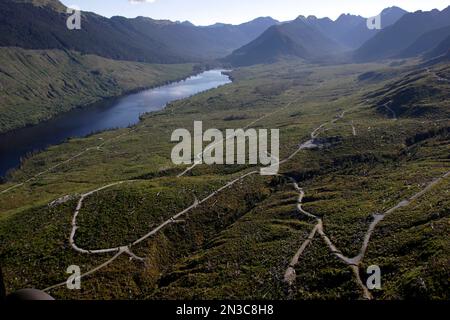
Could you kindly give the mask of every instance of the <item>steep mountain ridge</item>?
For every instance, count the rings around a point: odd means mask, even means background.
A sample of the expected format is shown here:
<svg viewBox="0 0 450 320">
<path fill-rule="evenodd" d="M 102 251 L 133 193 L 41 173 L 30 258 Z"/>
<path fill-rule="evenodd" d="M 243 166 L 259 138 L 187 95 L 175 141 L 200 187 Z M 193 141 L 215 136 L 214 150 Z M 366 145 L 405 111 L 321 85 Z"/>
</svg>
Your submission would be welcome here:
<svg viewBox="0 0 450 320">
<path fill-rule="evenodd" d="M 433 30 L 426 33 L 420 36 L 414 43 L 404 50 L 402 52 L 400 55 L 402 57 L 411 57 L 419 55 L 431 50 L 435 48 L 445 41 L 450 35 L 450 25 L 445 27 Z"/>
<path fill-rule="evenodd" d="M 3 0 L 0 4 L 0 46 L 7 47 L 15 46 L 27 49 L 51 49 L 72 50 L 84 53 L 96 54 L 107 58 L 154 63 L 172 63 L 193 62 L 213 59 L 225 56 L 234 50 L 251 41 L 272 25 L 279 23 L 271 18 L 260 18 L 237 26 L 229 25 L 218 25 L 206 27 L 197 27 L 188 22 L 181 23 L 164 20 L 160 21 L 142 17 L 131 19 L 120 17 L 106 18 L 90 12 L 82 12 L 82 23 L 81 30 L 70 30 L 65 26 L 68 15 L 59 1 L 54 0 L 36 1 L 10 0 Z"/>
<path fill-rule="evenodd" d="M 379 32 L 379 30 L 373 29 L 369 29 L 367 25 L 367 19 L 360 16 L 348 14 L 342 14 L 339 18 L 334 21 L 328 18 L 318 18 L 314 16 L 300 16 L 295 20 L 271 27 L 279 31 L 268 30 L 259 37 L 250 43 L 235 51 L 224 60 L 236 66 L 243 66 L 261 63 L 270 63 L 275 61 L 282 56 L 294 56 L 309 60 L 316 60 L 328 56 L 342 53 L 356 48 Z M 381 12 L 381 17 L 382 27 L 386 28 L 393 24 L 407 12 L 402 9 L 397 7 L 392 7 L 386 9 Z"/>
<path fill-rule="evenodd" d="M 426 42 L 436 43 L 438 41 L 426 39 L 429 35 L 424 35 L 434 30 L 450 26 L 450 7 L 448 7 L 442 11 L 436 10 L 426 12 L 419 11 L 405 15 L 393 25 L 381 31 L 365 43 L 362 47 L 355 51 L 354 58 L 358 61 L 371 61 L 381 59 L 385 59 L 403 55 L 407 55 L 425 50 L 421 46 Z M 424 39 L 418 39 L 423 35 Z M 418 40 L 418 44 L 414 43 Z"/>
<path fill-rule="evenodd" d="M 320 57 L 335 52 L 341 52 L 344 48 L 333 40 L 329 38 L 308 22 L 306 18 L 302 16 L 291 22 L 281 24 L 270 28 L 255 40 L 232 53 L 232 54 L 223 60 L 236 66 L 243 66 L 261 63 L 270 63 L 275 61 L 282 56 L 293 56 L 305 59 L 311 59 Z"/>
<path fill-rule="evenodd" d="M 380 31 L 376 29 L 369 29 L 367 26 L 367 18 L 358 15 L 346 14 L 342 14 L 334 21 L 328 18 L 319 19 L 313 16 L 307 18 L 308 22 L 317 27 L 321 32 L 337 42 L 351 49 L 355 49 L 361 46 L 361 45 Z M 386 28 L 391 25 L 397 22 L 407 11 L 397 7 L 391 7 L 383 10 L 380 15 L 381 17 L 381 25 L 382 29 Z"/>
</svg>

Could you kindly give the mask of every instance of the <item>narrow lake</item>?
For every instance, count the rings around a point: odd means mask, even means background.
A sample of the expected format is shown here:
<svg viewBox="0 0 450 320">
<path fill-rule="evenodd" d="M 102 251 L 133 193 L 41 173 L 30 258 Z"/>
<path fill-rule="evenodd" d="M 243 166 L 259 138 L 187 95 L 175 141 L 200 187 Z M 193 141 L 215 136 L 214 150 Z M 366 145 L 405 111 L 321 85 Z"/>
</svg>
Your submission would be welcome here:
<svg viewBox="0 0 450 320">
<path fill-rule="evenodd" d="M 21 158 L 31 152 L 40 151 L 49 146 L 59 144 L 72 137 L 83 137 L 95 132 L 111 129 L 128 127 L 139 122 L 139 116 L 144 113 L 162 110 L 169 102 L 189 97 L 196 94 L 231 82 L 228 76 L 221 73 L 225 70 L 210 70 L 182 81 L 132 94 L 113 100 L 104 101 L 89 107 L 75 109 L 38 125 L 21 129 L 0 135 L 0 177 L 6 176 L 7 171 L 18 166 Z"/>
</svg>

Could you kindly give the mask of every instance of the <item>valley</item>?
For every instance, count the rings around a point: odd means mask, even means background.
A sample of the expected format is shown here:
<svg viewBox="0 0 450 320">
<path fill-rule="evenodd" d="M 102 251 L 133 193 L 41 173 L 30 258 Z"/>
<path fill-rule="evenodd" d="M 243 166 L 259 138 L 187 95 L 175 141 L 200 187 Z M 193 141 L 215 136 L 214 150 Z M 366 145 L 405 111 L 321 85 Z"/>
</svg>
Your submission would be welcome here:
<svg viewBox="0 0 450 320">
<path fill-rule="evenodd" d="M 58 144 L 72 138 L 81 138 L 102 131 L 128 127 L 137 123 L 142 114 L 163 109 L 166 104 L 172 101 L 188 97 L 199 92 L 217 87 L 230 81 L 226 75 L 222 74 L 222 70 L 209 70 L 181 81 L 123 96 L 116 99 L 108 99 L 100 101 L 95 104 L 76 109 L 63 113 L 37 125 L 16 130 L 0 136 L 0 152 L 3 156 L 0 160 L 0 177 L 6 177 L 8 172 L 20 166 L 22 160 L 31 154 L 41 151 L 50 146 Z M 96 148 L 100 149 L 104 143 L 100 143 Z M 91 151 L 90 147 L 87 151 Z"/>
<path fill-rule="evenodd" d="M 92 11 L 80 11 L 81 29 L 67 29 L 65 0 L 3 0 L 0 4 L 0 272 L 7 294 L 33 287 L 59 300 L 234 301 L 294 301 L 333 301 L 382 301 L 415 300 L 448 301 L 450 266 L 450 7 L 417 11 L 394 6 L 377 11 L 377 17 L 342 12 L 348 4 L 335 5 L 333 20 L 310 4 L 290 18 L 268 17 L 251 7 L 252 19 L 243 20 L 246 3 L 223 22 L 197 25 L 182 18 L 188 16 L 197 21 L 209 21 L 214 12 L 222 14 L 233 8 L 232 1 L 203 4 L 209 11 L 192 2 L 128 1 L 106 7 L 101 1 L 85 3 Z M 80 289 L 70 290 L 66 281 L 73 266 L 80 270 Z M 183 304 L 179 313 L 209 313 L 217 310 Z M 294 11 L 293 4 L 285 3 L 268 12 Z M 378 286 L 371 287 L 372 272 L 379 273 Z M 236 129 L 245 136 L 241 141 L 228 134 Z M 221 158 L 223 149 L 227 165 L 205 159 Z M 276 174 L 266 176 L 269 161 Z M 369 18 L 379 23 L 368 26 Z M 172 20 L 159 18 L 166 13 Z M 260 1 L 257 8 L 268 7 Z"/>
<path fill-rule="evenodd" d="M 448 118 L 447 99 L 434 106 L 432 113 L 417 116 L 399 115 L 395 122 L 385 109 L 373 107 L 385 85 L 412 75 L 418 86 L 423 80 L 437 89 L 444 89 L 448 83 L 437 80 L 435 74 L 449 74 L 445 64 L 417 71 L 412 66 L 390 67 L 383 64 L 336 66 L 314 66 L 298 61 L 238 70 L 232 73 L 235 83 L 169 105 L 165 110 L 148 115 L 135 127 L 74 140 L 28 159 L 21 170 L 14 174 L 11 183 L 18 182 L 42 168 L 71 158 L 78 149 L 120 133 L 124 134 L 103 147 L 101 152 L 89 153 L 2 195 L 0 202 L 4 215 L 1 221 L 2 235 L 15 234 L 15 242 L 4 237 L 0 243 L 10 244 L 3 269 L 7 279 L 17 279 L 8 286 L 32 286 L 45 289 L 64 280 L 65 264 L 76 261 L 87 274 L 80 292 L 70 292 L 63 288 L 53 288 L 50 293 L 61 298 L 172 298 L 201 299 L 214 298 L 309 299 L 319 294 L 311 283 L 324 283 L 319 296 L 326 298 L 367 298 L 359 283 L 364 283 L 364 275 L 349 269 L 339 258 L 357 253 L 362 243 L 367 244 L 366 260 L 359 262 L 362 271 L 367 263 L 377 263 L 391 271 L 383 277 L 386 289 L 374 293 L 374 298 L 387 299 L 405 295 L 407 288 L 395 285 L 400 271 L 407 267 L 419 248 L 394 238 L 408 229 L 411 237 L 431 232 L 432 236 L 421 245 L 438 246 L 442 251 L 449 248 L 446 238 L 447 206 L 441 203 L 438 215 L 422 208 L 423 198 L 430 204 L 443 200 L 440 194 L 448 192 L 448 176 L 433 183 L 433 192 L 421 193 L 432 180 L 445 175 L 449 168 L 445 155 L 448 151 L 446 127 L 449 121 L 434 121 L 435 117 Z M 177 177 L 184 169 L 170 164 L 170 133 L 174 127 L 191 127 L 194 119 L 200 119 L 214 127 L 256 127 L 262 125 L 281 129 L 282 147 L 282 176 L 273 178 L 257 176 L 252 168 L 195 166 L 181 177 Z M 445 298 L 445 280 L 437 277 L 441 270 L 436 256 L 432 264 L 426 262 L 410 271 L 419 273 L 426 283 L 433 283 L 432 294 Z M 392 242 L 404 251 L 393 268 L 382 235 L 407 214 L 409 224 L 396 226 Z M 388 80 L 362 85 L 357 78 L 368 69 L 381 73 L 393 72 L 397 75 Z M 391 210 L 373 231 L 371 242 L 364 239 L 375 214 L 387 211 L 400 202 L 396 211 Z M 293 189 L 291 179 L 304 190 L 303 205 L 311 218 L 296 215 L 298 192 Z M 322 247 L 320 239 L 310 237 L 311 230 L 316 231 L 341 250 L 337 257 Z M 338 141 L 322 148 L 303 149 L 312 132 L 312 138 L 331 139 Z M 264 94 L 265 83 L 284 84 L 284 90 L 276 94 Z M 25 266 L 19 257 L 35 256 L 33 264 L 19 274 L 16 266 Z M 72 227 L 72 244 L 97 254 L 86 254 L 65 246 Z M 295 269 L 296 279 L 289 285 L 283 280 L 288 266 Z M 311 242 L 302 251 L 295 265 L 290 264 L 291 259 L 305 241 Z M 52 206 L 47 204 L 66 195 L 73 195 L 68 201 Z M 426 139 L 414 142 L 417 132 L 432 132 Z M 40 231 L 19 241 L 21 234 L 38 227 Z M 249 104 L 247 108 L 234 107 L 234 100 Z M 78 210 L 76 225 L 71 222 L 74 208 Z M 401 200 L 413 197 L 415 205 L 407 205 Z M 34 268 L 48 271 L 32 277 Z M 315 224 L 316 214 L 320 215 L 322 228 Z M 132 252 L 124 249 L 127 243 L 134 243 Z M 239 115 L 234 121 L 226 119 L 229 114 Z M 166 131 L 167 139 L 154 139 Z M 303 272 L 304 268 L 316 270 L 314 274 Z M 348 122 L 353 121 L 356 136 Z"/>
<path fill-rule="evenodd" d="M 112 60 L 93 55 L 83 55 L 77 52 L 70 52 L 58 50 L 27 50 L 20 48 L 9 48 L 1 47 L 0 52 L 0 96 L 2 103 L 0 107 L 2 114 L 0 121 L 0 134 L 39 123 L 76 108 L 88 106 L 106 99 L 118 97 L 125 94 L 183 79 L 198 72 L 194 70 L 194 64 L 183 64 L 161 65 Z"/>
</svg>

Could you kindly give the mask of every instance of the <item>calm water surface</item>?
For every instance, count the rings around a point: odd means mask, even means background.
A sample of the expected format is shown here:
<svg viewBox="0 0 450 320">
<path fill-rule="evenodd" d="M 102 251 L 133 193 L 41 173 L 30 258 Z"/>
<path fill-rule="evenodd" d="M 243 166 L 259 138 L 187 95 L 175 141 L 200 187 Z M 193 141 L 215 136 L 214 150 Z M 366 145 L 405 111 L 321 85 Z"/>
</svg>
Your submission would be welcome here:
<svg viewBox="0 0 450 320">
<path fill-rule="evenodd" d="M 49 146 L 59 144 L 72 137 L 83 137 L 95 132 L 111 129 L 128 127 L 139 122 L 139 117 L 144 113 L 161 110 L 169 103 L 231 82 L 228 76 L 222 74 L 222 70 L 211 70 L 189 78 L 186 80 L 133 94 L 114 100 L 105 101 L 86 108 L 75 109 L 48 121 L 35 126 L 17 130 L 0 136 L 0 176 L 4 176 L 8 170 L 17 167 L 20 163 L 20 158 L 31 152 L 42 150 Z"/>
</svg>

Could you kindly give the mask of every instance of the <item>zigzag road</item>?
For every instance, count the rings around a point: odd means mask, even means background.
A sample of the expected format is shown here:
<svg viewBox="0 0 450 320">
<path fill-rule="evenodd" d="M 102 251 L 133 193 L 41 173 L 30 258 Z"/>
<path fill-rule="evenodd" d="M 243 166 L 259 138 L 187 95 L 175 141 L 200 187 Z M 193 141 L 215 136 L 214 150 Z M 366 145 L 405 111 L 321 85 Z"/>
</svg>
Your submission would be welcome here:
<svg viewBox="0 0 450 320">
<path fill-rule="evenodd" d="M 359 285 L 362 290 L 364 298 L 369 300 L 373 298 L 370 292 L 361 280 L 359 272 L 359 268 L 366 254 L 371 237 L 378 224 L 388 215 L 399 209 L 409 206 L 413 202 L 425 194 L 430 191 L 446 178 L 450 176 L 450 170 L 447 173 L 428 184 L 425 188 L 408 199 L 403 200 L 383 214 L 377 214 L 373 215 L 373 221 L 366 232 L 362 246 L 358 255 L 352 258 L 344 256 L 340 250 L 333 244 L 324 231 L 323 223 L 322 219 L 304 210 L 302 206 L 305 193 L 303 189 L 299 187 L 296 181 L 292 178 L 288 177 L 292 182 L 295 188 L 299 193 L 298 206 L 298 211 L 308 217 L 315 219 L 317 223 L 294 257 L 285 273 L 284 279 L 289 285 L 293 285 L 296 279 L 295 267 L 298 265 L 300 258 L 317 233 L 319 233 L 331 252 L 337 257 L 351 268 Z"/>
<path fill-rule="evenodd" d="M 213 192 L 201 201 L 195 200 L 194 204 L 175 215 L 141 238 L 130 244 L 118 247 L 92 250 L 79 248 L 75 242 L 76 231 L 78 228 L 76 221 L 85 199 L 91 195 L 96 193 L 121 184 L 138 182 L 135 180 L 115 182 L 100 188 L 87 192 L 81 196 L 74 213 L 72 221 L 72 230 L 69 239 L 71 245 L 74 250 L 83 254 L 95 254 L 116 253 L 115 256 L 99 266 L 98 266 L 80 276 L 85 277 L 94 273 L 106 267 L 112 263 L 123 254 L 125 253 L 138 260 L 143 261 L 144 259 L 136 256 L 131 251 L 131 247 L 136 245 L 153 236 L 172 223 L 176 223 L 179 218 L 201 205 L 218 194 L 231 187 L 238 182 L 249 176 L 259 174 L 260 171 L 256 170 L 247 173 L 229 182 L 224 186 Z M 286 162 L 293 158 L 301 150 L 314 148 L 316 146 L 312 139 L 300 145 L 294 153 L 279 163 L 281 164 Z M 324 123 L 312 132 L 311 137 L 314 139 L 322 128 L 329 123 L 334 123 L 345 116 L 345 111 L 330 122 Z M 275 111 L 261 117 L 249 124 L 247 128 L 259 121 L 288 107 L 297 101 L 296 100 L 287 104 L 283 107 Z M 45 292 L 66 285 L 66 281 L 44 289 Z M 195 162 L 193 166 L 190 167 L 179 176 L 180 177 L 184 175 L 200 163 Z"/>
<path fill-rule="evenodd" d="M 450 172 L 445 175 L 431 184 L 425 189 L 408 200 L 403 201 L 395 207 L 389 210 L 383 215 L 374 216 L 374 221 L 370 226 L 365 238 L 359 255 L 353 258 L 345 257 L 336 247 L 325 234 L 322 219 L 319 218 L 306 211 L 302 207 L 302 202 L 305 194 L 303 190 L 293 181 L 295 188 L 299 193 L 298 210 L 307 216 L 316 219 L 317 223 L 304 243 L 294 257 L 285 275 L 285 280 L 292 284 L 295 280 L 295 267 L 302 255 L 317 233 L 319 233 L 329 248 L 332 253 L 352 268 L 357 280 L 363 291 L 365 298 L 370 299 L 371 294 L 362 282 L 359 275 L 359 266 L 365 255 L 372 234 L 378 223 L 383 219 L 385 215 L 401 207 L 409 205 L 409 203 L 422 195 L 450 174 Z M 93 250 L 83 249 L 78 247 L 75 242 L 75 237 L 77 228 L 76 219 L 83 205 L 84 200 L 91 195 L 111 187 L 125 183 L 132 183 L 137 181 L 124 181 L 116 182 L 89 192 L 82 195 L 75 210 L 72 222 L 72 230 L 70 236 L 70 244 L 75 251 L 85 254 L 95 254 L 116 253 L 113 257 L 104 263 L 83 274 L 81 277 L 89 276 L 112 263 L 123 254 L 128 254 L 132 258 L 141 261 L 145 259 L 138 257 L 132 253 L 131 248 L 151 237 L 155 235 L 167 226 L 179 222 L 176 220 L 201 205 L 218 194 L 233 186 L 233 185 L 249 176 L 258 174 L 260 171 L 251 171 L 231 181 L 219 189 L 213 192 L 201 201 L 195 200 L 191 206 L 176 214 L 153 230 L 131 244 L 124 245 L 119 247 Z M 311 139 L 303 143 L 287 158 L 279 162 L 280 165 L 287 162 L 297 155 L 300 151 L 317 147 L 315 140 L 326 126 L 335 123 L 344 118 L 346 111 L 344 111 L 331 121 L 323 123 L 311 133 Z M 254 124 L 282 110 L 287 108 L 298 100 L 295 100 L 278 109 L 255 120 L 244 128 L 248 128 Z M 179 177 L 183 176 L 200 164 L 201 154 L 199 154 L 191 167 L 187 168 Z M 67 283 L 65 282 L 44 289 L 48 291 L 63 286 Z M 356 136 L 356 130 L 352 122 L 351 124 L 353 133 Z M 23 183 L 12 187 L 13 188 L 24 184 Z M 225 140 L 232 138 L 227 136 Z M 0 193 L 8 192 L 8 189 Z M 80 154 L 88 151 L 88 149 Z"/>
</svg>

